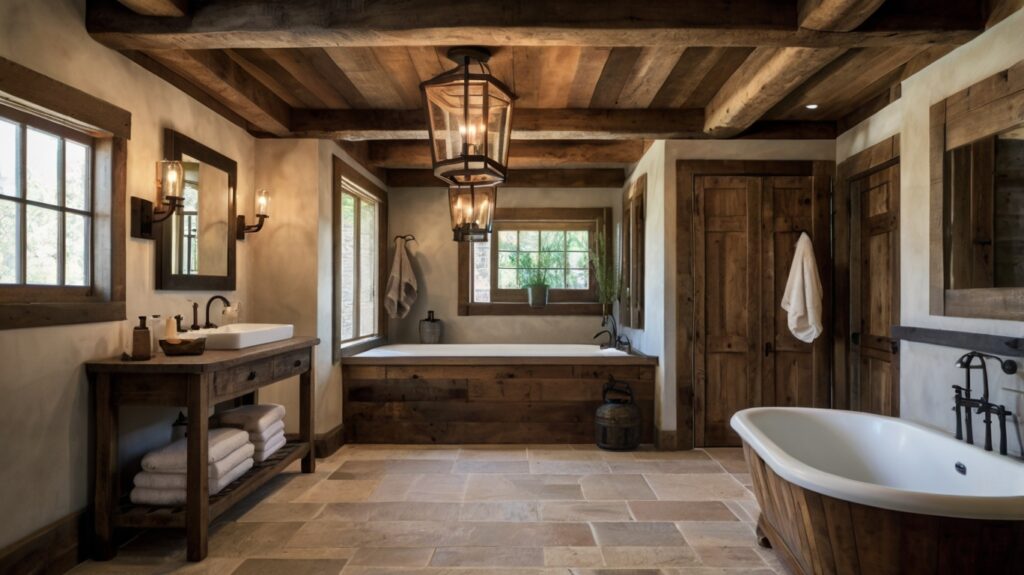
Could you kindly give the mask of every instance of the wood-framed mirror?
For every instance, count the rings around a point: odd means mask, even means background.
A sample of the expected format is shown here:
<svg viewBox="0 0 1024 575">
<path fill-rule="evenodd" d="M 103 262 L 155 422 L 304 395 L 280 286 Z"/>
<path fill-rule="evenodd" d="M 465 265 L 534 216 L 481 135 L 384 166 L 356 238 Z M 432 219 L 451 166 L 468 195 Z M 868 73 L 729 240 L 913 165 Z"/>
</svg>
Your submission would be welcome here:
<svg viewBox="0 0 1024 575">
<path fill-rule="evenodd" d="M 184 166 L 185 182 L 183 187 L 184 207 L 177 210 L 172 217 L 163 223 L 157 239 L 156 254 L 156 290 L 234 290 L 236 285 L 236 245 L 235 241 L 236 213 L 237 162 L 173 130 L 164 129 L 164 159 L 182 161 Z"/>
<path fill-rule="evenodd" d="M 932 315 L 1015 320 L 1024 320 L 1024 112 L 1024 66 L 1023 62 L 977 83 L 931 106 L 930 167 L 931 171 L 930 310 Z"/>
</svg>

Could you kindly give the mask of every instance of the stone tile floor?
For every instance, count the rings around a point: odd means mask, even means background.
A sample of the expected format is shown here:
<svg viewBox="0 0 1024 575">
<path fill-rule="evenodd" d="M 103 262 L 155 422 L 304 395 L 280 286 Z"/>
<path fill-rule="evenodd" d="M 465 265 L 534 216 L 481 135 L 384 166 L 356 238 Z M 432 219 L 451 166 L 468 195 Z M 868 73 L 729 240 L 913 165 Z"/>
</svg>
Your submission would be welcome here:
<svg viewBox="0 0 1024 575">
<path fill-rule="evenodd" d="M 113 562 L 80 564 L 72 573 L 254 575 L 276 574 L 319 575 L 406 574 L 585 575 L 610 573 L 653 575 L 786 573 L 773 552 L 755 546 L 754 524 L 759 509 L 748 487 L 750 480 L 740 449 L 715 449 L 663 453 L 648 449 L 629 453 L 606 452 L 588 445 L 456 446 L 347 445 L 329 458 L 319 460 L 316 474 L 302 475 L 296 464 L 213 524 L 208 559 L 198 564 L 186 563 L 182 531 L 145 531 L 126 544 Z"/>
</svg>

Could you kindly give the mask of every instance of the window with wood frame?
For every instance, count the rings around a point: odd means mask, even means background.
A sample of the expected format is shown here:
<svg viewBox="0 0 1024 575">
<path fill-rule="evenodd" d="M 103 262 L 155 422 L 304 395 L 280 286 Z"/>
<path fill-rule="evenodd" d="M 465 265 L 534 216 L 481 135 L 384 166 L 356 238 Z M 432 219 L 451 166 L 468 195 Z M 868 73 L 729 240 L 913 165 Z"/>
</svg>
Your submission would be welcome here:
<svg viewBox="0 0 1024 575">
<path fill-rule="evenodd" d="M 383 314 L 384 265 L 386 254 L 386 197 L 385 192 L 335 156 L 334 161 L 334 215 L 333 219 L 334 255 L 334 316 L 333 320 L 334 358 L 362 351 L 380 343 L 386 331 L 386 319 Z"/>
<path fill-rule="evenodd" d="M 500 208 L 495 211 L 494 230 L 488 242 L 460 243 L 460 315 L 599 315 L 601 306 L 598 302 L 596 284 L 590 258 L 599 229 L 607 234 L 611 221 L 610 208 L 582 208 L 518 209 Z M 530 308 L 527 304 L 524 274 L 527 269 L 542 268 L 550 288 L 548 305 L 543 308 Z"/>
<path fill-rule="evenodd" d="M 130 133 L 130 113 L 7 60 L 0 58 L 0 329 L 124 320 L 125 316 L 125 250 L 124 227 L 126 141 Z"/>
<path fill-rule="evenodd" d="M 645 236 L 647 176 L 643 174 L 637 178 L 624 194 L 623 202 L 622 225 L 621 271 L 623 284 L 620 293 L 620 325 L 637 329 L 644 329 L 644 284 Z"/>
</svg>

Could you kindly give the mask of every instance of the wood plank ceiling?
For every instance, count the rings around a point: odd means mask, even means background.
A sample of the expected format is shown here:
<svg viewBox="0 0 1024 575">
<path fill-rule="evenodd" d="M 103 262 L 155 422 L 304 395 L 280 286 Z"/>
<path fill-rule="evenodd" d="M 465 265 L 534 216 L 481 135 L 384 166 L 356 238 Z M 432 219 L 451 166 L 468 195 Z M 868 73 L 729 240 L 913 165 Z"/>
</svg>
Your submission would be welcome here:
<svg viewBox="0 0 1024 575">
<path fill-rule="evenodd" d="M 372 165 L 393 170 L 423 170 L 429 161 L 419 84 L 453 66 L 444 55 L 450 45 L 481 44 L 492 49 L 491 70 L 518 95 L 512 138 L 541 141 L 513 145 L 510 169 L 620 169 L 636 161 L 645 148 L 642 141 L 663 138 L 833 138 L 836 131 L 897 96 L 900 81 L 984 30 L 988 16 L 1000 10 L 989 1 L 863 0 L 664 0 L 641 2 L 598 0 L 462 0 L 372 0 L 339 2 L 242 0 L 88 0 L 86 26 L 95 39 L 122 52 L 258 136 L 315 137 L 364 142 L 348 145 Z M 418 174 L 405 173 L 394 180 L 417 181 Z"/>
</svg>

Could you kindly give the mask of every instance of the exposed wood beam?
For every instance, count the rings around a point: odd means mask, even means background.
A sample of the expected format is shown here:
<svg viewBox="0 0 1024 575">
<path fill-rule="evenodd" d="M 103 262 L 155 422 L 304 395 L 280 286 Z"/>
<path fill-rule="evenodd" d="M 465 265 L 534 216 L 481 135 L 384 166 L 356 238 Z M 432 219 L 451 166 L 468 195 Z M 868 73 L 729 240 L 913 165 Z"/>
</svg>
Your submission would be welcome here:
<svg viewBox="0 0 1024 575">
<path fill-rule="evenodd" d="M 123 5 L 134 12 L 142 15 L 162 17 L 182 17 L 187 14 L 188 4 L 188 0 L 117 0 Z"/>
<path fill-rule="evenodd" d="M 614 139 L 657 139 L 702 137 L 703 115 L 702 110 L 682 109 L 603 110 L 597 109 L 528 109 L 517 109 L 513 115 L 512 138 L 523 140 L 591 140 Z M 291 136 L 351 140 L 423 140 L 427 138 L 426 122 L 422 110 L 327 110 L 297 109 L 292 111 Z"/>
<path fill-rule="evenodd" d="M 218 99 L 252 124 L 259 130 L 278 135 L 289 135 L 291 107 L 268 88 L 259 82 L 224 52 L 207 50 L 179 51 L 150 52 L 153 58 L 185 77 L 200 84 L 215 95 Z"/>
<path fill-rule="evenodd" d="M 539 169 L 509 170 L 507 183 L 502 186 L 505 188 L 621 188 L 625 182 L 625 171 L 620 168 L 596 168 L 592 169 Z M 429 170 L 409 169 L 388 169 L 386 182 L 389 187 L 444 187 L 445 185 Z"/>
<path fill-rule="evenodd" d="M 801 28 L 820 31 L 846 32 L 854 29 L 862 23 L 878 9 L 885 0 L 798 0 L 798 24 Z"/>
<path fill-rule="evenodd" d="M 946 2 L 932 3 L 926 27 L 902 17 L 897 26 L 884 20 L 846 34 L 798 28 L 795 3 L 766 2 L 762 0 L 656 0 L 644 2 L 623 2 L 619 0 L 560 0 L 556 2 L 537 2 L 533 0 L 465 0 L 440 7 L 435 0 L 379 0 L 372 2 L 324 2 L 317 0 L 210 0 L 194 7 L 187 19 L 154 18 L 137 14 L 113 0 L 91 0 L 87 7 L 87 28 L 95 39 L 114 49 L 183 49 L 414 46 L 448 45 L 567 46 L 780 46 L 825 47 L 882 46 L 931 43 L 964 44 L 979 33 L 983 22 L 965 21 L 947 17 Z M 843 0 L 821 0 L 830 4 Z"/>
<path fill-rule="evenodd" d="M 641 140 L 624 140 L 616 141 L 604 140 L 600 141 L 519 141 L 510 147 L 509 169 L 597 167 L 623 167 L 639 160 L 645 149 Z M 422 140 L 400 140 L 396 141 L 369 141 L 368 163 L 390 169 L 405 169 L 428 168 L 432 165 L 429 143 Z"/>
</svg>

